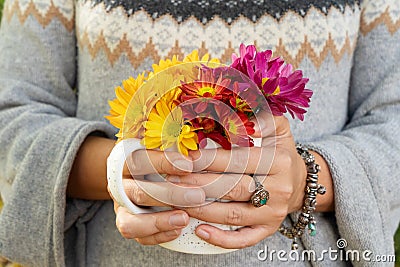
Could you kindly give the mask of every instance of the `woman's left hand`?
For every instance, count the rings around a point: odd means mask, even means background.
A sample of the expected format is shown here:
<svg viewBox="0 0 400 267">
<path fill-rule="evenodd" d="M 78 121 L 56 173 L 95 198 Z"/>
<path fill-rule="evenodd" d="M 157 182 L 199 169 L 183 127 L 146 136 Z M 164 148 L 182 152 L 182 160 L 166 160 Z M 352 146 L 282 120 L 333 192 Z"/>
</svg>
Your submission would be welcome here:
<svg viewBox="0 0 400 267">
<path fill-rule="evenodd" d="M 220 198 L 233 201 L 228 203 L 217 202 L 197 207 L 184 208 L 190 216 L 209 222 L 232 225 L 246 226 L 235 231 L 224 231 L 207 224 L 200 225 L 196 230 L 196 234 L 201 238 L 210 243 L 225 248 L 242 248 L 254 245 L 263 239 L 275 233 L 278 229 L 288 213 L 299 210 L 302 206 L 307 173 L 303 159 L 297 153 L 288 120 L 284 117 L 274 117 L 270 116 L 263 121 L 265 126 L 260 125 L 255 135 L 263 137 L 263 147 L 241 148 L 235 148 L 231 150 L 218 149 L 215 155 L 215 150 L 209 150 L 195 151 L 191 156 L 198 159 L 195 163 L 198 169 L 206 169 L 212 173 L 193 173 L 189 175 L 180 177 L 168 177 L 171 182 L 201 186 L 205 190 L 208 197 Z M 249 201 L 255 189 L 255 184 L 252 177 L 247 174 L 257 174 L 258 179 L 269 193 L 270 197 L 266 205 L 256 208 Z"/>
</svg>

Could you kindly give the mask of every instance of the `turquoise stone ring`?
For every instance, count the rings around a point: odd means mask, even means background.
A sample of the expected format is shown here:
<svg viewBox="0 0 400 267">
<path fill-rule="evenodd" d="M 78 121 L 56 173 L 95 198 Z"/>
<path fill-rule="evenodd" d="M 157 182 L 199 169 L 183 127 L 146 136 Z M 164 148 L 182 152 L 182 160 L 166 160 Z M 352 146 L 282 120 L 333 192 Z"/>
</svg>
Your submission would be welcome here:
<svg viewBox="0 0 400 267">
<path fill-rule="evenodd" d="M 257 179 L 254 175 L 253 178 L 255 182 L 256 188 L 254 193 L 251 198 L 251 202 L 254 207 L 260 207 L 266 205 L 269 199 L 269 193 Z"/>
</svg>

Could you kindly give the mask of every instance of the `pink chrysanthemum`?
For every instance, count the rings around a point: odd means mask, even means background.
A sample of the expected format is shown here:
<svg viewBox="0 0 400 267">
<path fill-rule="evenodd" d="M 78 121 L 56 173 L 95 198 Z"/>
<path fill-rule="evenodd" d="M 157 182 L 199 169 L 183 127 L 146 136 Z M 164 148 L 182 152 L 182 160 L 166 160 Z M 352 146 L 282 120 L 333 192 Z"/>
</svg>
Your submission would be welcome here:
<svg viewBox="0 0 400 267">
<path fill-rule="evenodd" d="M 240 47 L 240 56 L 233 54 L 231 67 L 240 71 L 246 75 L 259 87 L 266 99 L 273 114 L 279 116 L 287 112 L 294 118 L 304 119 L 305 108 L 309 107 L 310 99 L 312 95 L 312 91 L 304 87 L 308 81 L 308 78 L 304 78 L 301 70 L 293 71 L 292 65 L 288 64 L 284 64 L 284 61 L 280 57 L 271 59 L 272 51 L 269 50 L 258 52 L 253 44 L 246 47 L 243 43 Z"/>
</svg>

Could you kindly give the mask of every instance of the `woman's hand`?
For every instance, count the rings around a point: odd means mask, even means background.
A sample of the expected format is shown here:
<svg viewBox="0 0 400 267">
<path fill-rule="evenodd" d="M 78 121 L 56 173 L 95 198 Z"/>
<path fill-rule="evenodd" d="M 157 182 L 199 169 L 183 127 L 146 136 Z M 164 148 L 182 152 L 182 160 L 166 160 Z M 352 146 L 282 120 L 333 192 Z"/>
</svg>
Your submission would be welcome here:
<svg viewBox="0 0 400 267">
<path fill-rule="evenodd" d="M 127 195 L 136 205 L 147 206 L 164 206 L 168 204 L 172 206 L 189 206 L 204 203 L 205 195 L 203 189 L 177 187 L 165 182 L 147 182 L 142 179 L 145 174 L 162 173 L 173 175 L 186 175 L 192 171 L 193 166 L 191 160 L 184 158 L 178 153 L 165 153 L 154 151 L 147 151 L 142 150 L 134 152 L 128 159 L 123 172 L 124 177 L 123 182 Z M 88 136 L 82 145 L 73 164 L 69 180 L 67 192 L 69 197 L 94 200 L 110 199 L 110 195 L 107 191 L 106 166 L 106 160 L 115 144 L 115 140 L 93 136 Z M 126 208 L 119 206 L 114 200 L 114 208 L 116 215 L 116 225 L 124 238 L 135 239 L 142 244 L 156 244 L 165 242 L 175 239 L 189 222 L 189 218 L 186 212 L 181 210 L 164 211 L 155 213 L 131 215 Z"/>
<path fill-rule="evenodd" d="M 259 129 L 256 133 L 257 136 L 264 136 L 262 147 L 244 148 L 237 148 L 233 151 L 219 149 L 217 153 L 205 150 L 199 152 L 195 152 L 191 155 L 195 160 L 195 169 L 207 166 L 207 170 L 215 172 L 230 172 L 226 174 L 210 173 L 206 176 L 194 173 L 183 177 L 172 176 L 169 181 L 202 186 L 208 196 L 236 201 L 228 203 L 215 202 L 209 205 L 184 209 L 191 216 L 209 222 L 233 225 L 246 226 L 236 231 L 224 231 L 206 224 L 199 226 L 196 230 L 197 235 L 208 242 L 226 248 L 242 248 L 254 245 L 266 237 L 275 233 L 288 213 L 299 210 L 303 203 L 305 183 L 307 173 L 303 159 L 297 153 L 287 118 L 281 117 L 276 117 L 272 120 L 268 118 L 261 118 L 265 125 L 259 125 Z M 257 173 L 258 180 L 263 183 L 265 189 L 269 190 L 270 198 L 267 204 L 258 208 L 254 207 L 249 202 L 255 188 L 253 179 L 248 174 Z M 276 134 L 274 130 L 273 123 L 276 123 Z M 327 172 L 330 180 L 329 170 L 321 170 Z M 332 188 L 330 183 L 327 187 L 328 190 Z M 276 142 L 276 150 L 273 148 Z M 330 192 L 331 198 L 334 193 Z M 328 168 L 323 164 L 323 168 Z"/>
<path fill-rule="evenodd" d="M 203 204 L 205 200 L 205 192 L 200 188 L 177 187 L 170 183 L 162 182 L 151 182 L 142 179 L 144 175 L 159 173 L 181 176 L 186 175 L 192 171 L 192 164 L 191 160 L 183 158 L 178 152 L 164 152 L 140 150 L 135 152 L 127 159 L 127 163 L 125 167 L 123 183 L 127 195 L 134 204 L 142 206 L 187 206 Z M 122 236 L 128 239 L 134 239 L 144 245 L 152 245 L 167 242 L 176 238 L 180 235 L 181 231 L 189 222 L 189 216 L 184 210 L 174 210 L 150 213 L 146 214 L 132 214 L 124 207 L 119 206 L 114 200 L 114 210 L 116 214 L 116 225 Z"/>
</svg>

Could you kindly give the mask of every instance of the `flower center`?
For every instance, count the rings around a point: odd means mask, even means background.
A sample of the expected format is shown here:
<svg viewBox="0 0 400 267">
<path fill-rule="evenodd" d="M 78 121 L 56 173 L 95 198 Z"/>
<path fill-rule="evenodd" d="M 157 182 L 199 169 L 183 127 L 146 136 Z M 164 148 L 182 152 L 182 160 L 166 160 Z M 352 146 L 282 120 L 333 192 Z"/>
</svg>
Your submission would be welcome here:
<svg viewBox="0 0 400 267">
<path fill-rule="evenodd" d="M 145 108 L 147 108 L 145 106 L 139 103 L 135 103 L 135 105 L 130 105 L 125 115 L 124 123 L 124 127 L 128 127 L 129 124 L 129 131 L 130 131 L 134 128 L 141 128 L 137 126 L 146 119 L 144 115 L 146 114 Z"/>
<path fill-rule="evenodd" d="M 199 96 L 203 96 L 207 97 L 211 96 L 215 96 L 216 94 L 215 88 L 208 86 L 203 87 L 199 88 L 198 93 Z"/>
<path fill-rule="evenodd" d="M 172 121 L 166 125 L 166 129 L 165 129 L 167 136 L 175 137 L 179 137 L 180 134 L 182 129 L 182 125 L 178 122 L 176 121 Z"/>
<path fill-rule="evenodd" d="M 235 121 L 230 120 L 228 123 L 229 128 L 229 132 L 235 134 L 237 134 L 237 127 L 235 123 L 233 122 Z"/>
<path fill-rule="evenodd" d="M 240 110 L 241 109 L 247 106 L 247 102 L 238 97 L 236 97 L 236 108 Z"/>
</svg>

